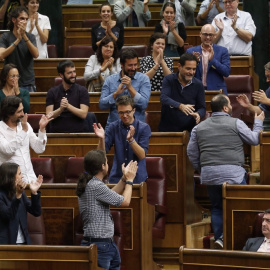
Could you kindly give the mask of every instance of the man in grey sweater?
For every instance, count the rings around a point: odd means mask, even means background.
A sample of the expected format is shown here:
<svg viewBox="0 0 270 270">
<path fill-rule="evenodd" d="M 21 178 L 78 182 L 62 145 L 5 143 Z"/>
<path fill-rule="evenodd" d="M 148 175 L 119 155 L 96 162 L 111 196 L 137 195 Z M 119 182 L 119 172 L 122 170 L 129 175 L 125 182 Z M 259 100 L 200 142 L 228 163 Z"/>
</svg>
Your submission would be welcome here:
<svg viewBox="0 0 270 270">
<path fill-rule="evenodd" d="M 243 142 L 253 146 L 259 144 L 259 132 L 263 129 L 264 111 L 260 115 L 255 114 L 255 118 L 253 131 L 249 129 L 247 125 L 239 119 L 231 117 L 232 111 L 232 107 L 229 98 L 222 94 L 218 94 L 211 101 L 212 116 L 199 124 L 193 128 L 187 150 L 188 156 L 194 168 L 201 173 L 201 183 L 207 185 L 208 194 L 212 205 L 211 214 L 211 221 L 215 239 L 215 248 L 223 248 L 223 221 L 222 198 L 222 184 L 226 182 L 229 184 L 246 184 L 246 171 L 242 166 L 244 162 Z"/>
</svg>

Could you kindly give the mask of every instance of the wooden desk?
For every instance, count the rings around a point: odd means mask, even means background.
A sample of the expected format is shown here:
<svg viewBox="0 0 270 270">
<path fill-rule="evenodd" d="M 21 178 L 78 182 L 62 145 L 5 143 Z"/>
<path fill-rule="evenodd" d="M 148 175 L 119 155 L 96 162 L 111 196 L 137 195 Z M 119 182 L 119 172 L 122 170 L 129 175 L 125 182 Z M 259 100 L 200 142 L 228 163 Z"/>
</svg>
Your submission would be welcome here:
<svg viewBox="0 0 270 270">
<path fill-rule="evenodd" d="M 218 250 L 196 249 L 191 249 L 180 247 L 179 256 L 180 270 L 230 270 L 251 269 L 255 270 L 264 269 L 270 269 L 269 262 L 269 254 L 263 253 L 240 251 Z"/>
<path fill-rule="evenodd" d="M 269 167 L 270 153 L 270 132 L 262 132 L 260 135 L 260 184 L 263 185 L 269 185 L 270 183 L 270 171 Z"/>
<path fill-rule="evenodd" d="M 223 184 L 223 218 L 224 222 L 223 226 L 224 242 L 224 249 L 242 250 L 245 244 L 246 240 L 250 237 L 251 233 L 252 227 L 254 223 L 256 214 L 263 211 L 269 208 L 270 200 L 270 185 L 229 185 Z"/>
<path fill-rule="evenodd" d="M 201 210 L 194 201 L 193 169 L 186 155 L 186 150 L 189 137 L 188 132 L 178 133 L 159 133 L 153 132 L 149 144 L 148 156 L 160 156 L 164 158 L 166 171 L 167 199 L 167 206 L 168 210 L 165 239 L 154 241 L 155 252 L 163 254 L 164 258 L 176 258 L 179 246 L 185 244 L 185 230 L 187 225 L 196 222 L 201 221 Z M 48 140 L 45 153 L 38 155 L 31 151 L 31 157 L 52 157 L 55 168 L 55 175 L 58 179 L 56 181 L 63 182 L 65 171 L 66 161 L 71 156 L 75 156 L 80 157 L 85 155 L 89 150 L 96 149 L 98 142 L 98 138 L 93 134 L 48 134 Z M 110 166 L 112 163 L 114 148 L 107 154 Z M 73 200 L 72 204 L 75 204 L 76 198 L 74 191 L 69 190 L 70 194 Z M 56 199 L 63 193 L 56 189 L 55 190 Z M 48 199 L 48 203 L 54 203 L 52 198 Z M 42 207 L 46 206 L 42 200 Z M 42 197 L 44 197 L 44 191 L 42 191 Z M 67 202 L 63 198 L 63 203 Z"/>
<path fill-rule="evenodd" d="M 69 270 L 77 269 L 84 270 L 101 270 L 104 269 L 97 266 L 97 249 L 96 245 L 92 245 L 88 247 L 56 246 L 39 246 L 31 245 L 27 246 L 1 245 L 0 248 L 0 269 L 25 270 L 41 269 L 58 270 L 62 269 Z M 61 227 L 61 224 L 58 226 Z"/>
<path fill-rule="evenodd" d="M 153 261 L 152 257 L 152 227 L 154 219 L 154 206 L 147 204 L 147 195 L 146 184 L 144 183 L 141 185 L 134 185 L 130 207 L 124 208 L 117 208 L 118 210 L 123 211 L 125 231 L 124 238 L 125 238 L 124 255 L 123 259 L 126 269 L 136 270 L 139 269 L 143 270 L 156 269 L 156 265 Z M 74 231 L 74 218 L 79 214 L 78 199 L 75 193 L 76 184 L 43 184 L 40 189 L 42 194 L 41 199 L 42 210 L 45 224 L 46 243 L 50 245 L 73 245 Z M 30 195 L 30 190 L 27 190 L 27 194 Z M 80 268 L 72 268 L 76 270 Z"/>
</svg>

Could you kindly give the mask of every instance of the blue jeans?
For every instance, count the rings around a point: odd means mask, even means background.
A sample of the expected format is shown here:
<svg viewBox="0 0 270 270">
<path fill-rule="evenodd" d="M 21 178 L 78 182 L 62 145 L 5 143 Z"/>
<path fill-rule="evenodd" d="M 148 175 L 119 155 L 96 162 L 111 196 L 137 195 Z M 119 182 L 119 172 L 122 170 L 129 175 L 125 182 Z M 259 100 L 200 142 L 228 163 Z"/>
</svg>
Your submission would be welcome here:
<svg viewBox="0 0 270 270">
<path fill-rule="evenodd" d="M 97 245 L 98 255 L 98 266 L 107 270 L 120 270 L 120 266 L 121 262 L 120 254 L 118 248 L 114 242 L 109 243 L 107 242 L 92 242 L 84 240 L 82 240 L 81 245 L 82 246 L 88 246 L 91 244 L 95 244 Z"/>
<path fill-rule="evenodd" d="M 214 236 L 215 240 L 216 240 L 222 236 L 223 232 L 223 210 L 222 189 L 222 185 L 207 185 L 207 189 L 210 201 L 212 206 L 211 211 L 211 224 L 214 234 Z M 243 180 L 240 184 L 245 186 L 246 182 L 246 173 Z"/>
</svg>

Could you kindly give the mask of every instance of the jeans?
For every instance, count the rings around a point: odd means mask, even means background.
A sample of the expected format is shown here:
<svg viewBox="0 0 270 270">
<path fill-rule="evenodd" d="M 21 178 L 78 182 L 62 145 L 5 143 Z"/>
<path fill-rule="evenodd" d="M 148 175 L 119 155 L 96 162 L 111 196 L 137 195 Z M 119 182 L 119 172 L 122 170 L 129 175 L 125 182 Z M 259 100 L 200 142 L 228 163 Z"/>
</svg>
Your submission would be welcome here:
<svg viewBox="0 0 270 270">
<path fill-rule="evenodd" d="M 207 185 L 207 189 L 210 201 L 212 206 L 211 211 L 211 224 L 214 234 L 214 236 L 215 240 L 216 240 L 222 236 L 223 232 L 223 210 L 222 189 L 222 185 Z M 240 184 L 245 186 L 246 182 L 246 173 L 243 180 Z"/>
<path fill-rule="evenodd" d="M 98 252 L 98 266 L 107 270 L 120 270 L 120 266 L 121 262 L 120 254 L 118 248 L 114 242 L 109 243 L 107 242 L 92 242 L 84 240 L 82 240 L 81 245 L 82 246 L 88 246 L 91 244 L 96 244 Z"/>
<path fill-rule="evenodd" d="M 26 90 L 28 90 L 30 92 L 36 92 L 36 86 L 34 85 L 24 85 L 26 86 L 22 86 L 19 88 Z"/>
</svg>

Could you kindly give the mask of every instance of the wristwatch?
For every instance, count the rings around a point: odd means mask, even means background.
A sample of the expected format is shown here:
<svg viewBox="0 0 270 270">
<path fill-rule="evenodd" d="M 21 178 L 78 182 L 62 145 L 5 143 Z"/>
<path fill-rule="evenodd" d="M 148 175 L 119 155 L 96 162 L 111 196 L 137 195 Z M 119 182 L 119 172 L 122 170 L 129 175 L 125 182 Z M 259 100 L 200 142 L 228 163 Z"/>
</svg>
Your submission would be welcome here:
<svg viewBox="0 0 270 270">
<path fill-rule="evenodd" d="M 133 186 L 133 182 L 131 181 L 126 181 L 126 184 Z"/>
</svg>

